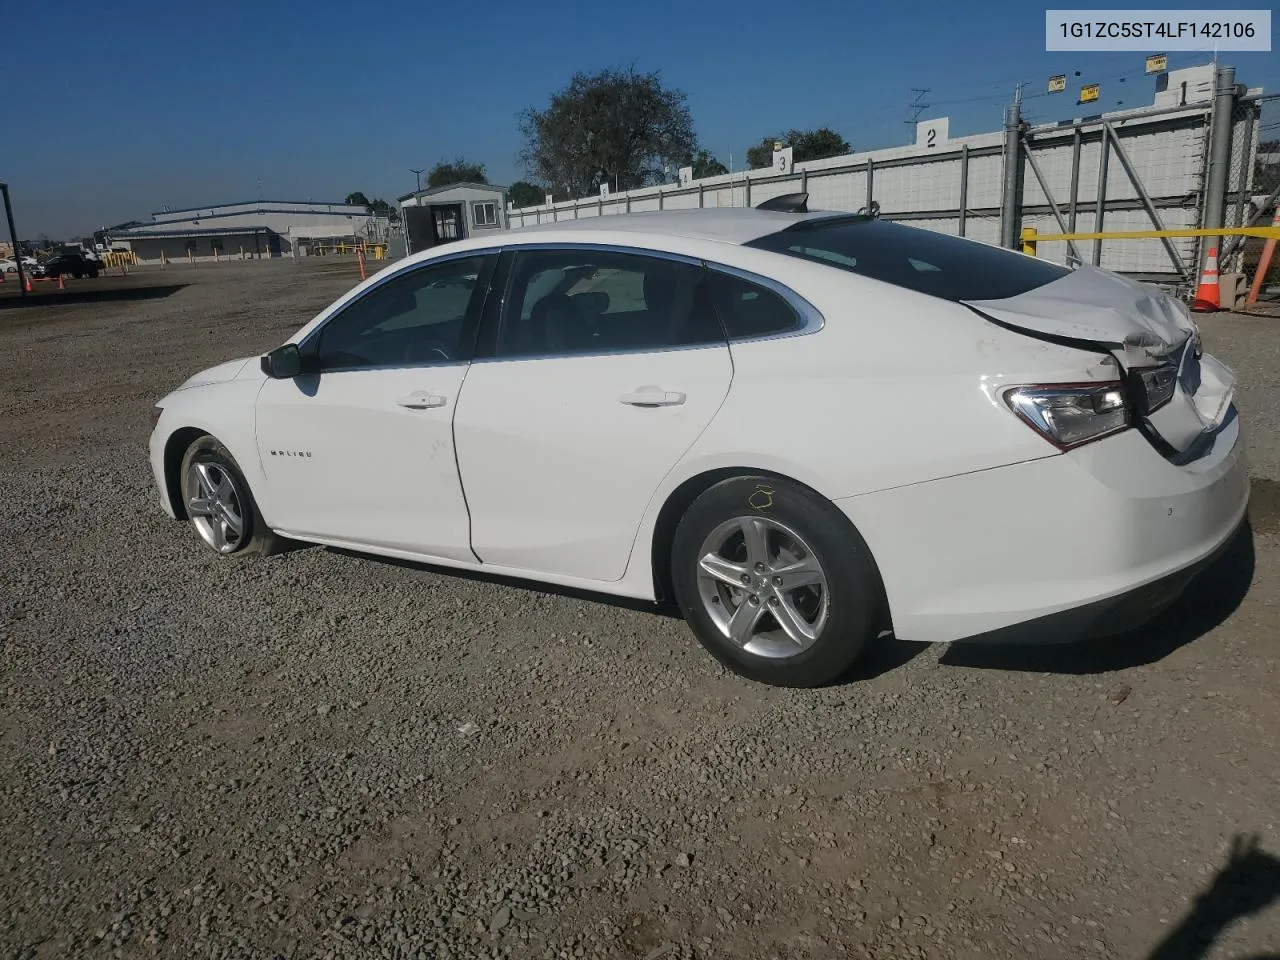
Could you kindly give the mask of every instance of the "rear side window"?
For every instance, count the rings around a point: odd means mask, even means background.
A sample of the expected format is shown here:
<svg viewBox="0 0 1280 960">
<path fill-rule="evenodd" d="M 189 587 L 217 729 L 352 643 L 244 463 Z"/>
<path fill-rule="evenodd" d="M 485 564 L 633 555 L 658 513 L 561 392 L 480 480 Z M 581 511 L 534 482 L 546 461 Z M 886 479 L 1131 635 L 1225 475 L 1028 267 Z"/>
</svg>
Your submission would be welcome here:
<svg viewBox="0 0 1280 960">
<path fill-rule="evenodd" d="M 1066 276 L 1069 269 L 1016 252 L 939 233 L 880 220 L 840 218 L 805 222 L 749 242 L 748 246 L 803 258 L 950 301 L 1002 299 L 1017 296 Z"/>
<path fill-rule="evenodd" d="M 802 321 L 799 314 L 783 297 L 762 285 L 731 275 L 712 270 L 708 274 L 713 299 L 728 337 L 733 340 L 773 335 L 797 329 Z"/>
</svg>

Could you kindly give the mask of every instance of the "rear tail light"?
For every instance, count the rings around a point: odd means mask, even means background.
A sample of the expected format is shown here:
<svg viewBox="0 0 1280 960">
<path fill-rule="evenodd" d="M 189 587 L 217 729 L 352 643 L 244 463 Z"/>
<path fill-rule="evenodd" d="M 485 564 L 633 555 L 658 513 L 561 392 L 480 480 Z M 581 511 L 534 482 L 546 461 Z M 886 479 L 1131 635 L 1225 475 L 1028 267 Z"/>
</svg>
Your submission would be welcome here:
<svg viewBox="0 0 1280 960">
<path fill-rule="evenodd" d="M 1116 383 L 1077 385 L 1032 385 L 1013 387 L 1004 391 L 1003 399 L 1013 412 L 1055 446 L 1067 450 L 1121 431 L 1129 426 L 1129 407 L 1122 384 Z"/>
</svg>

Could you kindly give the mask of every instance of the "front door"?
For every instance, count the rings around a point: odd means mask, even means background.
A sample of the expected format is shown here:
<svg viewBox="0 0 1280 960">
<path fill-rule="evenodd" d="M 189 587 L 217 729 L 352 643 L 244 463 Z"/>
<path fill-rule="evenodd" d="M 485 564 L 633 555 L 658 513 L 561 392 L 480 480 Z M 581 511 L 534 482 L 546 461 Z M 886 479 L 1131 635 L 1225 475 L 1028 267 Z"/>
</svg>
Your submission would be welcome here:
<svg viewBox="0 0 1280 960">
<path fill-rule="evenodd" d="M 396 273 L 336 313 L 301 344 L 308 372 L 292 380 L 267 380 L 257 400 L 257 437 L 260 459 L 280 509 L 273 521 L 282 534 L 335 543 L 400 550 L 414 554 L 471 561 L 468 518 L 454 455 L 452 419 L 475 340 L 476 324 L 495 255 L 459 257 Z"/>
<path fill-rule="evenodd" d="M 461 204 L 435 204 L 430 206 L 432 229 L 434 244 L 439 244 L 461 239 L 465 236 L 463 216 L 463 209 Z"/>
<path fill-rule="evenodd" d="M 493 356 L 471 364 L 454 422 L 459 465 L 471 515 L 473 551 L 486 564 L 607 582 L 620 579 L 648 502 L 661 481 L 709 423 L 728 392 L 732 374 L 729 351 L 712 308 L 704 298 L 703 270 L 699 265 L 644 255 L 576 249 L 523 251 L 515 254 Z"/>
</svg>

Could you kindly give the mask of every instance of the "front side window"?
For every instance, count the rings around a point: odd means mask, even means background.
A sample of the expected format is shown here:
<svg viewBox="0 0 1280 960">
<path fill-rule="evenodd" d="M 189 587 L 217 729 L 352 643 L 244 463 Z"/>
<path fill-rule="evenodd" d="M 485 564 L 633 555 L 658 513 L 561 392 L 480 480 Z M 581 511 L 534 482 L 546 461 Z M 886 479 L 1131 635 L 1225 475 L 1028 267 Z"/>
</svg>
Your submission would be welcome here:
<svg viewBox="0 0 1280 960">
<path fill-rule="evenodd" d="M 497 213 L 497 208 L 495 202 L 472 202 L 473 220 L 477 227 L 491 226 L 496 226 L 498 222 Z"/>
<path fill-rule="evenodd" d="M 705 272 L 701 267 L 652 256 L 584 249 L 520 251 L 513 265 L 498 353 L 505 356 L 560 355 L 650 350 L 724 342 Z"/>
<path fill-rule="evenodd" d="M 420 365 L 470 360 L 473 324 L 469 322 L 483 297 L 486 257 L 480 256 L 455 259 L 409 271 L 374 287 L 325 323 L 319 332 L 314 349 L 314 364 L 321 370 Z"/>
<path fill-rule="evenodd" d="M 1006 299 L 1053 282 L 1071 273 L 1066 268 L 1016 252 L 936 232 L 880 220 L 841 217 L 806 221 L 749 242 L 749 246 L 810 260 L 932 296 L 953 301 Z"/>
</svg>

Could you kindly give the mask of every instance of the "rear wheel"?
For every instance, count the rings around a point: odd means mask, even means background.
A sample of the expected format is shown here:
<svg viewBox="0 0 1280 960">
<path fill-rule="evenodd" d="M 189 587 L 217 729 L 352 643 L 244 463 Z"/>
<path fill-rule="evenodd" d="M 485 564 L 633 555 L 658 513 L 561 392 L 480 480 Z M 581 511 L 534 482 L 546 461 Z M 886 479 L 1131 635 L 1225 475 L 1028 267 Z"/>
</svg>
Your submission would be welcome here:
<svg viewBox="0 0 1280 960">
<path fill-rule="evenodd" d="M 848 670 L 874 640 L 884 603 L 879 577 L 867 547 L 847 518 L 830 502 L 803 487 L 785 480 L 761 476 L 733 478 L 716 484 L 695 500 L 679 523 L 672 548 L 672 581 L 681 611 L 705 647 L 728 668 L 751 679 L 782 686 L 810 687 L 830 683 Z"/>
<path fill-rule="evenodd" d="M 194 530 L 207 547 L 220 555 L 251 554 L 269 555 L 281 549 L 282 541 L 266 527 L 241 471 L 231 454 L 215 438 L 206 435 L 193 442 L 184 456 L 180 470 L 180 478 L 184 509 Z"/>
</svg>

